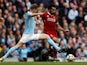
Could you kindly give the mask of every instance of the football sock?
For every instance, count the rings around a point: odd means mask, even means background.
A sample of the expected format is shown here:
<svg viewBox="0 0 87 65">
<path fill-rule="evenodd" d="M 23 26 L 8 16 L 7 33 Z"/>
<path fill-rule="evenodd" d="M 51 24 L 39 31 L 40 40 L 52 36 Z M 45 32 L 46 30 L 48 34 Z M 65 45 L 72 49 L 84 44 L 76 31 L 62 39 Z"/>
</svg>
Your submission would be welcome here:
<svg viewBox="0 0 87 65">
<path fill-rule="evenodd" d="M 10 54 L 11 53 L 19 47 L 15 46 L 11 48 L 10 48 L 8 52 L 1 58 L 6 59 Z"/>
<path fill-rule="evenodd" d="M 48 43 L 54 47 L 58 52 L 61 48 L 57 46 L 55 42 L 49 37 L 47 39 Z"/>
</svg>

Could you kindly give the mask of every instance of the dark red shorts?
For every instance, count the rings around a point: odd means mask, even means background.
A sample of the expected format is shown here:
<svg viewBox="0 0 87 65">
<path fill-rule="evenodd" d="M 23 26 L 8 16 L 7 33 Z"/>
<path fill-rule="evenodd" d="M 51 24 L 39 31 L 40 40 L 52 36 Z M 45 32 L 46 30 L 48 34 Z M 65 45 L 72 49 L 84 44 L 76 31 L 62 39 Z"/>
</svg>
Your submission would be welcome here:
<svg viewBox="0 0 87 65">
<path fill-rule="evenodd" d="M 53 40 L 54 37 L 58 37 L 58 34 L 55 32 L 43 32 L 49 35 Z"/>
</svg>

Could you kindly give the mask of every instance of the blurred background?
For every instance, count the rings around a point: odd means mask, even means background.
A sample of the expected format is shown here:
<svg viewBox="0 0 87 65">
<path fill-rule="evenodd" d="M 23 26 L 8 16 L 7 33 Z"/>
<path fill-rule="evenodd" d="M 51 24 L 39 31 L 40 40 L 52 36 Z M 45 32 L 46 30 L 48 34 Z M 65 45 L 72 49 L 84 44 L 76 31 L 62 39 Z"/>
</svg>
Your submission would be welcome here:
<svg viewBox="0 0 87 65">
<path fill-rule="evenodd" d="M 36 4 L 40 7 L 38 7 L 38 12 L 43 12 L 48 11 L 47 7 L 51 4 L 52 4 L 56 5 L 57 11 L 57 17 L 60 25 L 65 29 L 69 29 L 69 31 L 65 33 L 62 31 L 56 31 L 58 32 L 58 36 L 59 44 L 56 45 L 60 47 L 61 48 L 68 48 L 63 52 L 58 52 L 45 41 L 47 40 L 30 41 L 23 45 L 23 47 L 14 51 L 14 52 L 10 54 L 9 58 L 15 58 L 19 60 L 20 61 L 24 61 L 26 62 L 28 58 L 32 57 L 34 60 L 35 61 L 49 61 L 51 57 L 51 59 L 56 60 L 58 58 L 67 58 L 65 57 L 69 54 L 73 54 L 77 59 L 87 58 L 87 0 L 0 0 L 0 57 L 1 57 L 12 47 L 16 45 L 16 44 L 20 39 L 23 32 L 25 28 L 24 20 L 25 18 L 25 12 L 30 8 L 32 4 Z M 35 33 L 36 35 L 37 33 L 39 34 L 43 33 L 44 25 L 42 19 L 38 19 L 38 17 L 35 17 L 36 24 Z"/>
</svg>

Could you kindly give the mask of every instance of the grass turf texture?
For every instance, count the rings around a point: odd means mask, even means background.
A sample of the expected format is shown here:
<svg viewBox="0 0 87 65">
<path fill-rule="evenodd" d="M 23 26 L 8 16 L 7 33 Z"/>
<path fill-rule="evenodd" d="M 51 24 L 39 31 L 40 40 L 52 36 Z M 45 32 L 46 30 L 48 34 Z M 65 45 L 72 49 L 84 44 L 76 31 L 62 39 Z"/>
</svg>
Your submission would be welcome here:
<svg viewBox="0 0 87 65">
<path fill-rule="evenodd" d="M 87 65 L 87 62 L 0 62 L 0 65 Z"/>
</svg>

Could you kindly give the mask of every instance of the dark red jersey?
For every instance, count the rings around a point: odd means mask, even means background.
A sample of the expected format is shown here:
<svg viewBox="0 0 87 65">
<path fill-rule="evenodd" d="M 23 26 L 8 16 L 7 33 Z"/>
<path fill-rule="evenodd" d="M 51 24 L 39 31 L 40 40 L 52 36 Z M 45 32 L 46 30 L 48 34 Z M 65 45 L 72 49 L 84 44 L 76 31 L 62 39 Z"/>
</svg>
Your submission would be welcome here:
<svg viewBox="0 0 87 65">
<path fill-rule="evenodd" d="M 57 21 L 56 16 L 52 15 L 48 12 L 45 12 L 42 16 L 42 18 L 44 22 L 44 33 L 45 33 L 51 36 L 51 38 L 56 37 L 57 37 L 57 33 L 55 28 L 56 28 Z"/>
</svg>

